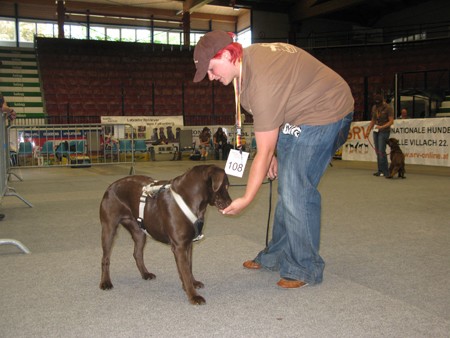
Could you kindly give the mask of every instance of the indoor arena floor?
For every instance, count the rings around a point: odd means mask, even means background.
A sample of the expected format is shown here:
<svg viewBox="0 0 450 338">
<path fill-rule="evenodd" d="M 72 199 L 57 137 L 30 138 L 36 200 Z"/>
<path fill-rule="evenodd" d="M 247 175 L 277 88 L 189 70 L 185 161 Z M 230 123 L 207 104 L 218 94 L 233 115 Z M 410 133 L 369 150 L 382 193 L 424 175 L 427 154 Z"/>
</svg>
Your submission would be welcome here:
<svg viewBox="0 0 450 338">
<path fill-rule="evenodd" d="M 203 240 L 194 244 L 193 272 L 206 286 L 198 292 L 207 299 L 204 306 L 190 305 L 181 285 L 170 246 L 148 240 L 145 252 L 146 266 L 158 277 L 149 281 L 142 280 L 132 257 L 133 243 L 128 233 L 121 227 L 111 257 L 111 274 L 114 290 L 99 290 L 101 259 L 99 204 L 106 187 L 114 181 L 131 173 L 128 165 L 96 166 L 88 168 L 52 168 L 16 170 L 9 183 L 19 196 L 31 203 L 32 208 L 15 196 L 4 197 L 0 209 L 7 216 L 0 224 L 0 238 L 18 240 L 32 252 L 26 255 L 12 244 L 0 245 L 0 263 L 2 274 L 0 281 L 0 337 L 305 337 L 449 337 L 450 327 L 450 178 L 450 168 L 406 165 L 407 179 L 386 179 L 372 176 L 375 163 L 336 161 L 328 169 L 319 186 L 322 196 L 322 221 L 321 254 L 326 263 L 323 284 L 292 290 L 279 289 L 276 284 L 280 276 L 276 272 L 244 270 L 241 263 L 252 258 L 265 246 L 270 196 L 270 184 L 264 184 L 254 202 L 240 216 L 223 216 L 212 207 L 207 210 Z M 134 172 L 158 179 L 169 179 L 181 174 L 188 168 L 201 163 L 185 160 L 137 163 Z M 245 189 L 246 173 L 243 178 L 230 177 L 232 198 L 240 196 Z M 272 217 L 274 212 L 277 181 L 272 186 Z M 224 161 L 205 161 L 223 167 Z"/>
</svg>

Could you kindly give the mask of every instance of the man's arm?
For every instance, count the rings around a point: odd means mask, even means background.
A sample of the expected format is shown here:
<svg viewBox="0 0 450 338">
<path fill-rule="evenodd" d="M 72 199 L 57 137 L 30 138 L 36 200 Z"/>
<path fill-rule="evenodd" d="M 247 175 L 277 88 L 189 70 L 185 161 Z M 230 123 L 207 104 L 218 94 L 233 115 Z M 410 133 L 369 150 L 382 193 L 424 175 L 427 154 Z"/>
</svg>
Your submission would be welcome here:
<svg viewBox="0 0 450 338">
<path fill-rule="evenodd" d="M 269 167 L 273 159 L 278 138 L 279 128 L 265 132 L 255 132 L 255 136 L 258 150 L 250 168 L 249 177 L 246 190 L 244 196 L 241 197 L 234 200 L 230 206 L 223 210 L 223 214 L 229 214 L 234 215 L 240 213 L 243 209 L 249 205 L 256 195 L 263 181 L 268 176 Z"/>
</svg>

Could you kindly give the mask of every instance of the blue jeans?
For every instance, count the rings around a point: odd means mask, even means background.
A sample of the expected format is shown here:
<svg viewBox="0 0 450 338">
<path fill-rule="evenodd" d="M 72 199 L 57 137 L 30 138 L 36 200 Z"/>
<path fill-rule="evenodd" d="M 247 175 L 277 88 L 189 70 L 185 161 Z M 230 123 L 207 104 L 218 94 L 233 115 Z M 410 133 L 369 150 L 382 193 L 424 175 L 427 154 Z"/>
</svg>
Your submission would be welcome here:
<svg viewBox="0 0 450 338">
<path fill-rule="evenodd" d="M 324 262 L 319 254 L 321 215 L 321 197 L 317 187 L 335 152 L 346 141 L 353 116 L 352 112 L 343 119 L 333 124 L 315 126 L 307 125 L 301 125 L 301 132 L 298 137 L 280 132 L 277 147 L 278 171 L 278 200 L 275 212 L 271 241 L 265 249 L 258 254 L 255 260 L 267 269 L 280 272 L 280 277 L 304 281 L 311 285 L 321 283 L 323 276 Z"/>
<path fill-rule="evenodd" d="M 378 132 L 374 132 L 373 137 L 375 150 L 377 157 L 377 164 L 379 173 L 383 173 L 385 177 L 389 176 L 388 164 L 388 160 L 386 152 L 386 148 L 387 142 L 390 136 L 390 129 L 386 130 L 382 130 Z"/>
</svg>

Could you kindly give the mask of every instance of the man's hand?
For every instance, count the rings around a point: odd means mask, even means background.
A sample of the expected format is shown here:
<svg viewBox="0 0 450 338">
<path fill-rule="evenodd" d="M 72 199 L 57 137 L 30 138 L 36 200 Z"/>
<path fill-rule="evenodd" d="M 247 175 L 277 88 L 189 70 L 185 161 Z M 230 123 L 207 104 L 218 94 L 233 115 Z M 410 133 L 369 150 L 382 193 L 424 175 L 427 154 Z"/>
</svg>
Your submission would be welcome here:
<svg viewBox="0 0 450 338">
<path fill-rule="evenodd" d="M 278 165 L 276 156 L 273 156 L 272 161 L 271 161 L 267 175 L 267 177 L 271 180 L 275 180 L 278 176 Z"/>
<path fill-rule="evenodd" d="M 233 201 L 228 207 L 223 210 L 222 209 L 222 214 L 227 215 L 236 215 L 240 213 L 243 209 L 248 206 L 249 202 L 248 202 L 242 197 L 243 198 L 238 198 L 234 200 Z"/>
</svg>

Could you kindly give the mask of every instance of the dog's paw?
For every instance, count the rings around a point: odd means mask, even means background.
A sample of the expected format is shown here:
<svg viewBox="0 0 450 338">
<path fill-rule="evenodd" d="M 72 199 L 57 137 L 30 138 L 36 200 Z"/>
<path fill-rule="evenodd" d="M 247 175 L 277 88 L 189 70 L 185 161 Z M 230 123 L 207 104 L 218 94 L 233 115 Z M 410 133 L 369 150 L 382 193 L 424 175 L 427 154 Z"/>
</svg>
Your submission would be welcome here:
<svg viewBox="0 0 450 338">
<path fill-rule="evenodd" d="M 194 280 L 193 285 L 195 289 L 199 289 L 204 287 L 204 284 L 202 282 Z"/>
<path fill-rule="evenodd" d="M 190 303 L 194 305 L 204 305 L 206 303 L 205 299 L 201 296 L 199 295 L 197 295 L 190 298 Z"/>
<path fill-rule="evenodd" d="M 105 290 L 109 290 L 113 288 L 113 284 L 109 281 L 104 281 L 106 282 L 101 282 L 100 285 L 100 289 Z"/>
<path fill-rule="evenodd" d="M 148 273 L 150 272 L 143 274 L 142 277 L 144 280 L 148 280 L 155 279 L 156 277 L 156 275 L 152 273 Z"/>
</svg>

